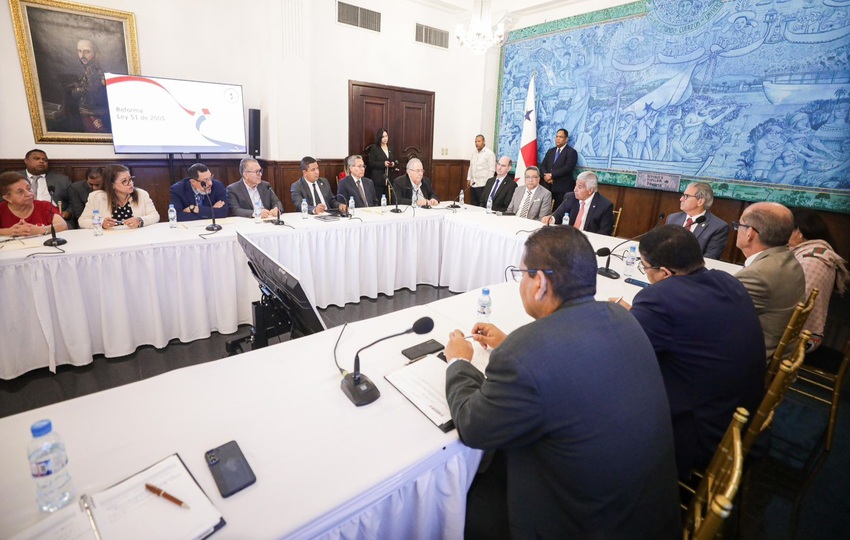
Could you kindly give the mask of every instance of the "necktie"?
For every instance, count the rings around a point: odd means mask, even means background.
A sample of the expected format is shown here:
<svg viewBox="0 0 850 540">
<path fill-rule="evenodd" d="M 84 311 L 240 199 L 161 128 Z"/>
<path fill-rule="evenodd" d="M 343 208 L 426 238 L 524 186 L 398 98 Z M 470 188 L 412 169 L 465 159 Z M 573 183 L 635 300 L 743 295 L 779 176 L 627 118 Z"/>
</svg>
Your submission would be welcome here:
<svg viewBox="0 0 850 540">
<path fill-rule="evenodd" d="M 418 201 L 419 197 L 419 190 L 416 186 L 415 188 L 414 186 L 413 191 L 411 204 L 415 205 Z"/>
<path fill-rule="evenodd" d="M 356 183 L 361 197 L 365 206 L 368 206 L 367 197 L 366 197 L 364 189 L 360 180 L 356 180 L 358 181 Z"/>
<path fill-rule="evenodd" d="M 555 156 L 554 160 L 556 163 L 558 159 L 561 151 L 561 148 L 558 148 L 557 147 Z"/>
<path fill-rule="evenodd" d="M 531 203 L 532 195 L 531 190 L 527 190 L 527 193 L 520 212 L 519 216 L 523 218 L 527 218 Z"/>
<path fill-rule="evenodd" d="M 692 217 L 688 217 L 683 226 L 684 226 L 684 228 L 691 230 L 690 229 L 693 224 L 693 220 L 690 218 Z"/>
<path fill-rule="evenodd" d="M 499 188 L 500 184 L 502 180 L 501 179 L 497 179 L 495 184 L 490 194 L 489 200 L 490 198 L 491 202 L 494 198 Z"/>
<path fill-rule="evenodd" d="M 42 175 L 38 175 L 33 177 L 32 186 L 32 191 L 36 198 L 38 197 L 38 186 L 39 182 L 43 177 Z"/>
<path fill-rule="evenodd" d="M 581 222 L 583 218 L 585 207 L 585 201 L 581 201 L 580 204 L 580 209 L 576 217 L 576 219 L 574 223 L 574 227 L 580 229 L 581 229 Z"/>
<path fill-rule="evenodd" d="M 313 196 L 313 205 L 314 207 L 319 205 L 320 201 L 316 186 L 316 182 L 312 184 Z"/>
</svg>

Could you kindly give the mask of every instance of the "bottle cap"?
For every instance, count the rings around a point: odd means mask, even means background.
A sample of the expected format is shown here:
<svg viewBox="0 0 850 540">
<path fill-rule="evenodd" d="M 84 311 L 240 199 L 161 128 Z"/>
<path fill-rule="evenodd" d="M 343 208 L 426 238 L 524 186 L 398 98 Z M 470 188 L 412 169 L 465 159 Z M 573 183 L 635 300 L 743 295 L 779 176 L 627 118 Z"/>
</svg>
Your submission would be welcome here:
<svg viewBox="0 0 850 540">
<path fill-rule="evenodd" d="M 489 288 L 483 288 L 482 290 L 482 294 L 487 295 L 491 294 Z"/>
<path fill-rule="evenodd" d="M 34 437 L 40 437 L 46 435 L 52 431 L 52 422 L 48 419 L 44 419 L 36 422 L 31 426 L 31 432 Z"/>
<path fill-rule="evenodd" d="M 174 208 L 174 204 L 169 204 L 169 208 L 172 209 L 170 208 Z"/>
</svg>

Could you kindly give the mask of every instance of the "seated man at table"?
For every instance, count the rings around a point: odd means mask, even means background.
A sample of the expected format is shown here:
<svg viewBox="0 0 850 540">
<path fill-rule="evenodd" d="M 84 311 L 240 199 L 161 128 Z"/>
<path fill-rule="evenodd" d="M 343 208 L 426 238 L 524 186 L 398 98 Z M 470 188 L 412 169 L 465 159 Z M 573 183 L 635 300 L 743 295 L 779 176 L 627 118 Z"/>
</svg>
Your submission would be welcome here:
<svg viewBox="0 0 850 540">
<path fill-rule="evenodd" d="M 596 173 L 589 171 L 584 171 L 578 175 L 573 193 L 567 194 L 561 204 L 555 211 L 553 215 L 544 217 L 540 220 L 546 224 L 554 223 L 574 226 L 581 230 L 610 236 L 613 232 L 614 224 L 613 206 L 612 202 L 598 192 L 598 179 Z M 564 216 L 568 215 L 568 222 L 563 224 Z"/>
<path fill-rule="evenodd" d="M 360 208 L 373 206 L 377 206 L 379 203 L 377 199 L 376 191 L 372 180 L 364 176 L 365 170 L 365 163 L 361 155 L 353 155 L 347 158 L 346 164 L 350 174 L 339 181 L 338 188 L 338 192 L 337 199 L 343 201 L 349 201 L 353 196 L 355 203 L 355 207 Z"/>
<path fill-rule="evenodd" d="M 496 163 L 496 175 L 487 181 L 483 191 L 483 196 L 480 202 L 481 207 L 486 208 L 488 201 L 492 201 L 491 206 L 493 212 L 504 212 L 507 208 L 512 198 L 517 185 L 514 179 L 514 175 L 510 173 L 512 161 L 508 156 L 502 156 Z"/>
<path fill-rule="evenodd" d="M 524 187 L 518 187 L 515 191 L 512 199 L 506 211 L 507 214 L 517 215 L 520 217 L 537 220 L 550 215 L 552 212 L 552 196 L 550 191 L 540 186 L 540 173 L 538 168 L 533 166 L 527 168 L 525 172 L 525 183 Z"/>
<path fill-rule="evenodd" d="M 492 349 L 485 375 L 470 363 L 474 349 L 458 329 L 451 334 L 445 352 L 450 361 L 446 374 L 446 397 L 461 440 L 472 448 L 498 451 L 488 470 L 477 475 L 468 497 L 466 538 L 482 537 L 481 525 L 497 532 L 498 537 L 535 538 L 676 538 L 681 536 L 672 430 L 665 388 L 652 346 L 637 321 L 622 306 L 593 300 L 596 289 L 596 256 L 587 238 L 573 227 L 543 227 L 528 236 L 520 268 L 512 270 L 525 311 L 536 320 L 507 335 L 491 324 L 478 323 L 470 330 L 474 340 Z M 487 477 L 504 479 L 500 459 L 506 464 L 506 481 L 489 481 Z"/>
<path fill-rule="evenodd" d="M 424 207 L 435 206 L 440 203 L 433 190 L 430 178 L 424 177 L 424 169 L 421 161 L 417 158 L 413 158 L 407 162 L 406 174 L 396 178 L 393 182 L 399 204 L 414 205 Z"/>
<path fill-rule="evenodd" d="M 705 469 L 724 434 L 737 407 L 744 407 L 753 415 L 764 395 L 765 348 L 758 316 L 745 288 L 734 276 L 724 271 L 706 269 L 701 249 L 695 236 L 680 225 L 666 225 L 647 232 L 639 246 L 640 260 L 651 286 L 637 293 L 630 311 L 643 328 L 656 352 L 671 409 L 678 471 L 681 479 L 688 479 L 694 469 Z"/>
<path fill-rule="evenodd" d="M 84 210 L 89 195 L 94 191 L 103 190 L 102 167 L 89 167 L 86 172 L 86 177 L 84 181 L 72 183 L 68 191 L 70 210 L 75 224 L 78 221 Z"/>
<path fill-rule="evenodd" d="M 695 235 L 705 257 L 716 259 L 720 259 L 726 247 L 729 234 L 729 225 L 724 221 L 710 212 L 714 197 L 712 188 L 709 184 L 701 182 L 689 184 L 680 198 L 680 206 L 681 212 L 671 214 L 667 219 L 666 223 L 685 227 Z M 696 222 L 700 217 L 704 217 L 700 224 Z"/>
<path fill-rule="evenodd" d="M 301 161 L 302 178 L 291 185 L 291 198 L 296 211 L 301 212 L 302 201 L 307 201 L 309 214 L 322 214 L 328 209 L 339 209 L 341 213 L 346 213 L 346 205 L 340 203 L 334 196 L 327 180 L 319 176 L 319 168 L 317 160 L 309 156 L 305 156 Z"/>
<path fill-rule="evenodd" d="M 763 202 L 753 204 L 745 209 L 739 221 L 733 222 L 733 227 L 737 232 L 736 245 L 747 258 L 742 269 L 735 275 L 748 291 L 758 314 L 764 336 L 767 358 L 772 357 L 797 304 L 805 301 L 805 276 L 801 266 L 787 245 L 794 228 L 793 215 L 789 209 L 778 203 Z"/>
<path fill-rule="evenodd" d="M 250 158 L 245 158 L 240 161 L 239 169 L 241 176 L 241 180 L 227 186 L 226 190 L 228 198 L 228 204 L 231 215 L 242 217 L 253 217 L 255 202 L 259 200 L 261 209 L 261 216 L 264 220 L 269 217 L 278 217 L 281 205 L 280 201 L 268 182 L 262 180 L 263 172 L 257 160 Z"/>
<path fill-rule="evenodd" d="M 174 206 L 177 213 L 177 221 L 186 221 L 206 219 L 227 217 L 228 211 L 226 200 L 226 190 L 223 184 L 212 176 L 212 172 L 202 163 L 197 163 L 188 168 L 188 177 L 174 184 L 170 189 L 170 201 Z"/>
</svg>

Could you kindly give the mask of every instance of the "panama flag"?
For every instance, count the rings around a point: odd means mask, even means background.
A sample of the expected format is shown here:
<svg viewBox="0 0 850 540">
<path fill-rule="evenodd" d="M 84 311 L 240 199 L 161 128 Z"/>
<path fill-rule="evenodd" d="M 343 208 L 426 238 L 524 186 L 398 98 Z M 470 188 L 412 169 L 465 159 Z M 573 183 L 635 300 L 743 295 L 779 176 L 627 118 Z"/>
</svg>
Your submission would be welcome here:
<svg viewBox="0 0 850 540">
<path fill-rule="evenodd" d="M 524 115 L 520 145 L 520 152 L 517 162 L 515 176 L 515 180 L 518 184 L 524 182 L 524 176 L 526 168 L 537 165 L 537 126 L 536 115 L 535 84 L 536 71 L 530 81 L 524 108 Z"/>
</svg>

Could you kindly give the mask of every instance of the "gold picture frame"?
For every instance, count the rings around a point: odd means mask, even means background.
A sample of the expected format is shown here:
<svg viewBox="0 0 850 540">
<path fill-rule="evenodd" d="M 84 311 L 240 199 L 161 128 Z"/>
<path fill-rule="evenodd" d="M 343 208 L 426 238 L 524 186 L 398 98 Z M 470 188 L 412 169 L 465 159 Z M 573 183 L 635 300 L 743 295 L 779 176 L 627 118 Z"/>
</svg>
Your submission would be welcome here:
<svg viewBox="0 0 850 540">
<path fill-rule="evenodd" d="M 140 68 L 135 17 L 133 13 L 56 0 L 9 0 L 35 142 L 40 143 L 76 143 L 111 144 L 112 140 L 102 75 L 104 71 L 140 75 Z"/>
</svg>

